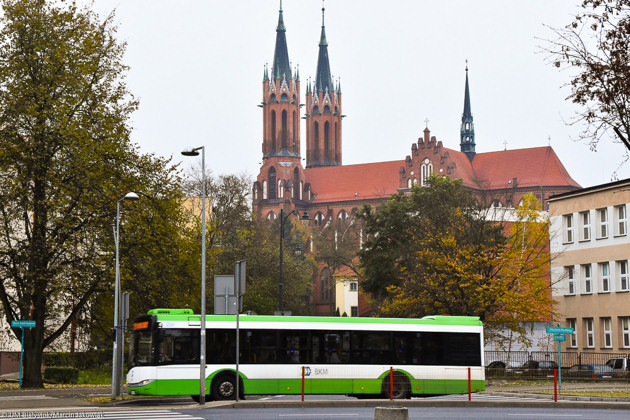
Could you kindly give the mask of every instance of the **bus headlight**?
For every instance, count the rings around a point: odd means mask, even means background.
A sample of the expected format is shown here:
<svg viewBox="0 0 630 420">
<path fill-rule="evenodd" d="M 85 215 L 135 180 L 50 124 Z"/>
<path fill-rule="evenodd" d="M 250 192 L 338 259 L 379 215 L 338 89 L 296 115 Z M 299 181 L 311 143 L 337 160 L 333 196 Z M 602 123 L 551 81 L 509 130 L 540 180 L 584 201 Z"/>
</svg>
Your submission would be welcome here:
<svg viewBox="0 0 630 420">
<path fill-rule="evenodd" d="M 148 379 L 135 383 L 129 383 L 127 384 L 128 388 L 132 388 L 141 387 L 148 385 L 154 381 L 153 379 Z"/>
</svg>

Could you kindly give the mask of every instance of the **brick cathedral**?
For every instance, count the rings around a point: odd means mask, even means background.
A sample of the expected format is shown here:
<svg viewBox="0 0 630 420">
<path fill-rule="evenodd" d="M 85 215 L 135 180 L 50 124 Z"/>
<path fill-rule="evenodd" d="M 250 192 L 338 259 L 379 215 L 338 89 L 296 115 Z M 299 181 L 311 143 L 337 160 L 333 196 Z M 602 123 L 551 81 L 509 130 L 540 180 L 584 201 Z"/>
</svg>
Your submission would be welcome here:
<svg viewBox="0 0 630 420">
<path fill-rule="evenodd" d="M 409 154 L 402 160 L 351 165 L 342 165 L 342 94 L 339 82 L 334 82 L 331 75 L 323 7 L 317 66 L 313 82 L 306 85 L 304 105 L 300 105 L 301 97 L 299 72 L 290 66 L 282 6 L 280 6 L 274 56 L 271 66 L 264 69 L 262 106 L 263 118 L 262 153 L 263 163 L 253 187 L 253 209 L 261 218 L 274 219 L 283 211 L 285 215 L 295 210 L 308 212 L 311 226 L 324 226 L 330 222 L 351 223 L 354 213 L 366 203 L 376 208 L 391 195 L 410 190 L 413 185 L 422 185 L 429 174 L 443 175 L 459 179 L 487 206 L 510 207 L 518 204 L 525 194 L 533 193 L 546 209 L 546 200 L 552 195 L 579 189 L 579 184 L 572 179 L 551 146 L 477 153 L 469 90 L 468 67 L 465 74 L 464 107 L 461 121 L 459 150 L 447 148 L 426 127 L 419 139 L 411 144 Z M 335 306 L 336 293 L 325 290 L 332 283 L 326 267 L 320 264 L 320 272 L 313 283 L 313 306 L 318 315 L 330 314 Z M 305 120 L 305 168 L 302 163 L 302 146 L 300 124 L 302 106 Z M 357 310 L 345 311 L 350 315 L 364 313 L 357 302 Z"/>
</svg>

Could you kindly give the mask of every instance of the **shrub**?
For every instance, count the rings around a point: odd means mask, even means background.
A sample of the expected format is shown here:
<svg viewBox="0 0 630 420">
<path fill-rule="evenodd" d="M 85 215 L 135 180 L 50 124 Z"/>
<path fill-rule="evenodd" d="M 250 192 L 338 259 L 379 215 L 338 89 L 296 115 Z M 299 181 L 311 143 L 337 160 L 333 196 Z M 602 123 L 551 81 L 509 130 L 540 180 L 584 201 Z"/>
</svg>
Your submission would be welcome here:
<svg viewBox="0 0 630 420">
<path fill-rule="evenodd" d="M 50 367 L 57 367 L 70 366 L 82 370 L 91 369 L 110 364 L 112 356 L 111 351 L 105 350 L 92 350 L 85 352 L 76 352 L 72 353 L 66 352 L 50 352 L 44 353 L 44 365 Z"/>
<path fill-rule="evenodd" d="M 79 373 L 79 369 L 71 367 L 58 367 L 55 366 L 51 367 L 47 367 L 44 372 L 44 379 L 51 382 L 66 384 L 76 384 L 78 381 Z"/>
</svg>

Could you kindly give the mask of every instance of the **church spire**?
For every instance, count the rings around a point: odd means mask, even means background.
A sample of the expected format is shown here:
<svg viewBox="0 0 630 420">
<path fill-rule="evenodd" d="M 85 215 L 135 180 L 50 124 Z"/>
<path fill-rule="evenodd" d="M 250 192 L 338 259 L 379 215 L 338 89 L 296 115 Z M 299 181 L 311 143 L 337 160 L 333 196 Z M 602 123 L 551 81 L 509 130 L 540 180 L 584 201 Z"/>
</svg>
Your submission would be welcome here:
<svg viewBox="0 0 630 420">
<path fill-rule="evenodd" d="M 465 95 L 464 100 L 464 110 L 462 116 L 460 132 L 460 148 L 461 152 L 465 153 L 470 161 L 472 161 L 476 153 L 475 148 L 475 139 L 473 117 L 471 111 L 468 75 L 468 67 L 466 63 Z"/>
<path fill-rule="evenodd" d="M 282 0 L 280 0 L 280 5 L 276 39 L 274 58 L 272 66 L 272 78 L 276 79 L 277 78 L 281 79 L 285 78 L 288 82 L 292 75 L 291 70 L 286 39 L 286 30 L 283 19 Z"/>
<path fill-rule="evenodd" d="M 342 165 L 342 138 L 341 129 L 343 116 L 342 111 L 342 100 L 339 86 L 335 87 L 331 74 L 328 53 L 328 44 L 325 32 L 325 8 L 322 6 L 322 23 L 316 74 L 313 85 L 307 87 L 306 102 L 306 168 L 325 166 L 335 166 Z"/>
<path fill-rule="evenodd" d="M 322 26 L 319 47 L 319 51 L 316 75 L 316 90 L 326 92 L 326 88 L 330 94 L 333 90 L 333 84 L 331 74 L 327 47 L 328 45 L 326 38 L 324 16 L 325 8 L 322 6 Z"/>
</svg>

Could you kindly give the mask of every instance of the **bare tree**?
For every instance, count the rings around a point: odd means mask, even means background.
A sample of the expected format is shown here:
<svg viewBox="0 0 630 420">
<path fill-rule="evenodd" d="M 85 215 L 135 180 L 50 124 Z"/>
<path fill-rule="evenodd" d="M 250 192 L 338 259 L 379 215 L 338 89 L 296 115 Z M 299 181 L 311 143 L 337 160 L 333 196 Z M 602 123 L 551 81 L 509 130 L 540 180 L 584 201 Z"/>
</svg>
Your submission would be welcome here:
<svg viewBox="0 0 630 420">
<path fill-rule="evenodd" d="M 547 40 L 542 48 L 548 55 L 548 61 L 556 67 L 561 69 L 575 72 L 567 84 L 572 90 L 567 99 L 583 107 L 570 124 L 584 123 L 586 126 L 580 138 L 586 140 L 592 149 L 596 150 L 598 144 L 601 140 L 610 136 L 614 142 L 621 142 L 630 151 L 630 0 L 583 0 L 580 11 L 571 23 L 562 28 L 550 28 L 556 36 L 554 40 Z M 624 161 L 628 160 L 627 152 Z"/>
</svg>

